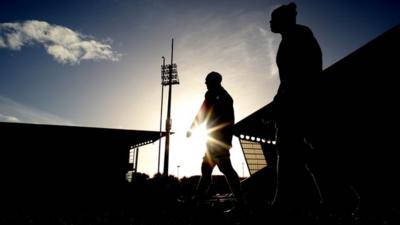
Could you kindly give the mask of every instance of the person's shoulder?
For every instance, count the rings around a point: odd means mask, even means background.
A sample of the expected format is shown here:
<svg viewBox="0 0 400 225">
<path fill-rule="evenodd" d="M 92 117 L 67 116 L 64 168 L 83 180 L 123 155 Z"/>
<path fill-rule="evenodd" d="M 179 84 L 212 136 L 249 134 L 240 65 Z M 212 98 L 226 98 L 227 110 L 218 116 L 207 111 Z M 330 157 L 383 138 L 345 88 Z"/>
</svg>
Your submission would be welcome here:
<svg viewBox="0 0 400 225">
<path fill-rule="evenodd" d="M 223 88 L 222 91 L 224 98 L 228 100 L 233 102 L 233 98 L 231 96 L 226 90 L 226 89 Z"/>
<path fill-rule="evenodd" d="M 297 24 L 296 27 L 296 32 L 304 35 L 313 35 L 313 33 L 311 29 L 307 26 L 299 24 Z"/>
</svg>

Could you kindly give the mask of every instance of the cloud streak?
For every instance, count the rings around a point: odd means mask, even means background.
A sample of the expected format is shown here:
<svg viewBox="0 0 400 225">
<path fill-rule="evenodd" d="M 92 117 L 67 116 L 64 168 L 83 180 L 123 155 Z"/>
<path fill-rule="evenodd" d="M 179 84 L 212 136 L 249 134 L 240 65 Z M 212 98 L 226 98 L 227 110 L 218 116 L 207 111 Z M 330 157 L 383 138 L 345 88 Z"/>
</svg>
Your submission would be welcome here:
<svg viewBox="0 0 400 225">
<path fill-rule="evenodd" d="M 202 17 L 201 21 L 191 25 L 196 29 L 184 33 L 180 38 L 180 42 L 178 47 L 185 50 L 182 57 L 184 62 L 197 61 L 196 65 L 206 65 L 212 63 L 230 74 L 237 73 L 240 69 L 240 74 L 256 75 L 256 74 L 264 76 L 270 79 L 275 79 L 278 75 L 275 62 L 276 47 L 279 43 L 275 35 L 268 31 L 263 26 L 259 21 L 264 21 L 265 17 L 264 13 L 258 12 L 247 13 L 239 12 L 233 12 L 231 15 Z M 208 26 L 200 25 L 202 23 Z"/>
<path fill-rule="evenodd" d="M 24 105 L 6 97 L 0 96 L 0 122 L 12 122 L 27 123 L 42 124 L 65 125 L 74 125 L 74 123 L 66 120 L 59 117 L 43 111 Z"/>
<path fill-rule="evenodd" d="M 13 116 L 4 115 L 0 113 L 0 121 L 9 122 L 21 122 L 19 119 Z"/>
<path fill-rule="evenodd" d="M 29 20 L 24 22 L 4 23 L 0 23 L 0 48 L 7 48 L 13 50 L 21 50 L 22 47 L 38 44 L 43 46 L 50 55 L 58 62 L 64 64 L 78 64 L 83 60 L 105 60 L 118 61 L 122 55 L 112 50 L 112 48 L 108 41 L 96 41 L 91 37 L 72 30 L 66 27 L 57 25 L 50 24 L 44 21 Z"/>
<path fill-rule="evenodd" d="M 191 85 L 194 87 L 190 91 L 195 90 L 195 87 L 204 84 L 204 75 L 213 70 L 220 72 L 223 76 L 223 84 L 234 98 L 237 105 L 242 110 L 237 110 L 236 118 L 241 118 L 256 110 L 272 100 L 279 85 L 279 78 L 275 58 L 280 39 L 279 35 L 274 34 L 268 30 L 269 28 L 263 11 L 253 11 L 249 12 L 238 11 L 227 14 L 208 14 L 201 12 L 188 24 L 182 29 L 183 31 L 177 37 L 177 43 L 176 48 L 179 53 L 175 58 L 179 65 L 179 74 L 190 75 L 190 78 L 186 79 L 181 75 L 182 84 Z M 204 14 L 209 16 L 200 16 Z M 178 51 L 181 49 L 185 51 Z"/>
</svg>

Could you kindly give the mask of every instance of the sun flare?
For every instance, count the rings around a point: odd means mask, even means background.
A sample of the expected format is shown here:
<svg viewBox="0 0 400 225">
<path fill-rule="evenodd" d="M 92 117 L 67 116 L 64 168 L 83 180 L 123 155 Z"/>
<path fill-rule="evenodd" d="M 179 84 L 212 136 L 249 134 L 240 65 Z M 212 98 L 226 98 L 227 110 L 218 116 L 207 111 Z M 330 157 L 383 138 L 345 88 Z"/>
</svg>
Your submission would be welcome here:
<svg viewBox="0 0 400 225">
<path fill-rule="evenodd" d="M 190 142 L 195 146 L 204 146 L 209 139 L 210 138 L 208 134 L 209 134 L 209 131 L 207 129 L 205 124 L 204 123 L 192 130 L 192 135 L 189 139 Z"/>
</svg>

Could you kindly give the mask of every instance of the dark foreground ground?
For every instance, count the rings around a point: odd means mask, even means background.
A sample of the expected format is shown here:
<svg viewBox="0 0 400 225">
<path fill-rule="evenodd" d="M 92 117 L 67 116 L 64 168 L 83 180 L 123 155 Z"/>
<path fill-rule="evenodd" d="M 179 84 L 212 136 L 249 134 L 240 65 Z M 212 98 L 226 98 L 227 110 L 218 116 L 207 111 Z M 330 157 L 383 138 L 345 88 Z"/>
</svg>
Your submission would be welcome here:
<svg viewBox="0 0 400 225">
<path fill-rule="evenodd" d="M 70 198 L 74 201 L 65 201 L 65 204 L 55 201 L 30 202 L 24 205 L 12 204 L 3 207 L 0 216 L 0 224 L 25 224 L 40 225 L 45 224 L 64 225 L 193 225 L 218 224 L 222 225 L 273 224 L 394 224 L 400 224 L 400 208 L 388 208 L 382 207 L 382 212 L 364 212 L 360 210 L 356 212 L 336 212 L 323 205 L 301 210 L 295 210 L 288 208 L 277 209 L 270 207 L 262 198 L 248 202 L 240 209 L 231 213 L 223 212 L 233 206 L 232 199 L 227 196 L 228 191 L 226 183 L 223 177 L 215 177 L 211 193 L 215 198 L 199 202 L 187 201 L 193 193 L 198 177 L 184 178 L 180 180 L 172 176 L 168 177 L 156 176 L 151 178 L 143 174 L 137 174 L 133 179 L 132 183 L 128 184 L 125 190 L 115 194 L 115 198 L 108 199 L 99 197 L 96 202 L 89 203 Z"/>
</svg>

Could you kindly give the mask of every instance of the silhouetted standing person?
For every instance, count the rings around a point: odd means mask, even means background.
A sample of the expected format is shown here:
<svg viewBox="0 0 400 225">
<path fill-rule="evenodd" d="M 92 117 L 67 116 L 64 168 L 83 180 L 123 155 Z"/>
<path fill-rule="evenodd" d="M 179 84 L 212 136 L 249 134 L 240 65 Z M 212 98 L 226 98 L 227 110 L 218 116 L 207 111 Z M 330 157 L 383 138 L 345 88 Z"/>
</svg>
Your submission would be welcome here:
<svg viewBox="0 0 400 225">
<path fill-rule="evenodd" d="M 307 162 L 310 149 L 307 144 L 311 109 L 310 99 L 315 82 L 322 71 L 322 55 L 320 47 L 311 30 L 307 27 L 302 25 L 296 24 L 296 17 L 297 13 L 295 3 L 279 6 L 271 13 L 270 27 L 272 32 L 281 34 L 282 37 L 276 57 L 276 61 L 279 71 L 280 85 L 272 103 L 277 125 L 277 146 L 279 158 L 278 189 L 275 204 L 292 207 L 296 209 L 303 207 L 310 201 L 310 193 L 316 194 L 314 199 L 319 199 L 320 195 L 319 188 L 312 173 L 311 172 Z"/>
<path fill-rule="evenodd" d="M 222 76 L 216 72 L 211 72 L 206 77 L 205 83 L 208 90 L 205 95 L 205 98 L 198 113 L 192 123 L 191 128 L 187 133 L 187 137 L 191 137 L 191 130 L 205 122 L 209 137 L 206 145 L 207 149 L 201 166 L 202 175 L 198 184 L 196 192 L 197 199 L 205 196 L 211 182 L 212 172 L 215 166 L 217 165 L 219 169 L 226 177 L 231 190 L 234 195 L 239 201 L 241 200 L 240 185 L 240 180 L 238 175 L 232 166 L 229 151 L 232 145 L 234 117 L 233 99 L 225 89 L 221 86 Z"/>
</svg>

